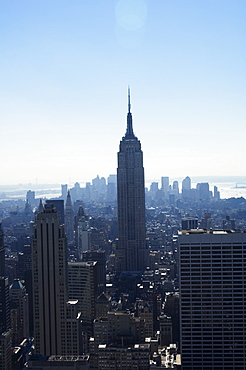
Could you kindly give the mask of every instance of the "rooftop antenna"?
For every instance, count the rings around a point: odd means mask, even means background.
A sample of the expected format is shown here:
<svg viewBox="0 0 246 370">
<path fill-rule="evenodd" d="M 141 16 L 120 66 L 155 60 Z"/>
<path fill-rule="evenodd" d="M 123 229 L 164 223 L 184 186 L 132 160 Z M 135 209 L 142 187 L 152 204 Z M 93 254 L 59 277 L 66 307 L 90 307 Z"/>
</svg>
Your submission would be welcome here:
<svg viewBox="0 0 246 370">
<path fill-rule="evenodd" d="M 130 113 L 131 108 L 130 99 L 130 88 L 128 85 L 128 112 Z"/>
</svg>

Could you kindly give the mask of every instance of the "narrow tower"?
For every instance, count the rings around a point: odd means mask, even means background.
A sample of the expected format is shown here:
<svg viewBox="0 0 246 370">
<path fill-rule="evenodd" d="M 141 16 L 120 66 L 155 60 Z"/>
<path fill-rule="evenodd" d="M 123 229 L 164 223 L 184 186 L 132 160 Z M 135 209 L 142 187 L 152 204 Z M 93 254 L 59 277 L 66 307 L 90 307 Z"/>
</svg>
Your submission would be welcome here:
<svg viewBox="0 0 246 370">
<path fill-rule="evenodd" d="M 68 190 L 66 202 L 65 207 L 65 229 L 68 243 L 69 243 L 73 242 L 74 238 L 74 216 L 72 202 L 71 198 L 70 191 Z"/>
<path fill-rule="evenodd" d="M 0 276 L 5 276 L 5 255 L 4 238 L 4 234 L 3 232 L 1 222 L 0 224 Z"/>
<path fill-rule="evenodd" d="M 130 97 L 130 91 L 128 88 L 128 103 L 127 126 L 126 134 L 122 139 L 120 143 L 120 149 L 118 153 L 117 185 L 118 201 L 118 214 L 119 236 L 119 240 L 116 253 L 116 269 L 118 272 L 125 271 L 143 271 L 147 264 L 147 253 L 148 253 L 146 241 L 145 218 L 145 196 L 144 179 L 143 156 L 140 142 L 134 134 L 133 130 Z"/>
</svg>

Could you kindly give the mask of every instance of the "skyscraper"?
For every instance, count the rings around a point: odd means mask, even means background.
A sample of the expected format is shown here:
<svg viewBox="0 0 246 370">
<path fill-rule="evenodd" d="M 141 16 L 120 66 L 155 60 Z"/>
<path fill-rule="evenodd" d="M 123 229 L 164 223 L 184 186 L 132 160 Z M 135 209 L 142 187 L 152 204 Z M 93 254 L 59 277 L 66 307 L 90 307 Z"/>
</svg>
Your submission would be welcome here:
<svg viewBox="0 0 246 370">
<path fill-rule="evenodd" d="M 238 232 L 214 230 L 187 230 L 179 233 L 179 248 L 180 312 L 181 343 L 182 365 L 182 370 L 241 370 L 246 368 L 246 342 L 245 338 L 246 326 L 246 232 Z"/>
<path fill-rule="evenodd" d="M 53 355 L 59 355 L 78 354 L 79 349 L 77 344 L 78 332 L 78 320 L 76 320 L 77 314 L 75 311 L 76 301 L 67 302 L 68 294 L 67 249 L 66 238 L 64 229 L 64 225 L 61 225 L 59 212 L 55 211 L 53 204 L 46 204 L 42 212 L 37 214 L 34 229 L 34 235 L 32 244 L 33 266 L 33 295 L 34 317 L 34 335 L 36 352 L 41 353 L 48 356 Z M 71 341 L 71 335 L 73 335 L 73 339 Z M 72 325 L 73 331 L 70 330 Z M 74 318 L 70 315 L 74 314 Z"/>
<path fill-rule="evenodd" d="M 0 369 L 11 369 L 11 340 L 10 319 L 9 293 L 9 285 L 7 277 L 0 277 Z"/>
<path fill-rule="evenodd" d="M 1 222 L 0 225 L 0 277 L 3 276 L 5 276 L 5 256 L 4 239 L 4 234 L 3 232 Z"/>
<path fill-rule="evenodd" d="M 74 216 L 72 202 L 71 198 L 70 191 L 68 190 L 66 202 L 65 207 L 65 229 L 68 243 L 73 242 L 74 238 Z"/>
<path fill-rule="evenodd" d="M 120 143 L 120 149 L 118 153 L 117 186 L 118 210 L 119 240 L 116 252 L 116 271 L 143 271 L 147 263 L 147 255 L 148 251 L 146 241 L 145 216 L 145 196 L 144 179 L 143 156 L 140 142 L 134 134 L 133 130 L 130 97 L 130 92 L 128 89 L 128 103 L 127 126 L 126 134 L 122 139 Z"/>
</svg>

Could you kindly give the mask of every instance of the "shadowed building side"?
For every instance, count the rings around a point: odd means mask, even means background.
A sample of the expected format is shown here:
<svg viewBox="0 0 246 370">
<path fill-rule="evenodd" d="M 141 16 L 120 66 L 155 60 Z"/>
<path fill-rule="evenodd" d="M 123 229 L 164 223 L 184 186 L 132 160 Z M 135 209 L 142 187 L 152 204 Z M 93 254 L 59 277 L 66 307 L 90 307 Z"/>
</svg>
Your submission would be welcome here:
<svg viewBox="0 0 246 370">
<path fill-rule="evenodd" d="M 119 242 L 117 246 L 116 255 L 116 269 L 118 272 L 125 271 L 143 271 L 147 263 L 147 252 L 145 218 L 145 195 L 144 180 L 143 153 L 141 149 L 141 144 L 137 137 L 133 133 L 132 118 L 130 100 L 130 92 L 128 92 L 128 103 L 127 130 L 125 135 L 120 142 L 120 149 L 118 153 L 117 185 L 118 205 Z"/>
</svg>

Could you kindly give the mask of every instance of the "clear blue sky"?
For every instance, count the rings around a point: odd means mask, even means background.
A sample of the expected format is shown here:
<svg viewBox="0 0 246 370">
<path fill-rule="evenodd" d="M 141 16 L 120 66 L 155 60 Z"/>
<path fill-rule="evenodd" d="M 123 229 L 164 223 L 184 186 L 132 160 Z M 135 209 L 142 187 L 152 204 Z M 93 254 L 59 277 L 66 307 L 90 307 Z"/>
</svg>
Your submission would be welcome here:
<svg viewBox="0 0 246 370">
<path fill-rule="evenodd" d="M 116 172 L 119 141 L 125 133 L 127 108 L 127 86 L 131 85 L 131 95 L 134 132 L 141 141 L 144 154 L 145 175 L 147 180 L 158 180 L 162 176 L 245 175 L 246 144 L 246 2 L 235 0 L 120 0 L 0 0 L 0 124 L 1 184 L 11 184 L 33 182 L 80 182 L 89 181 L 97 175 L 105 177 Z"/>
</svg>

